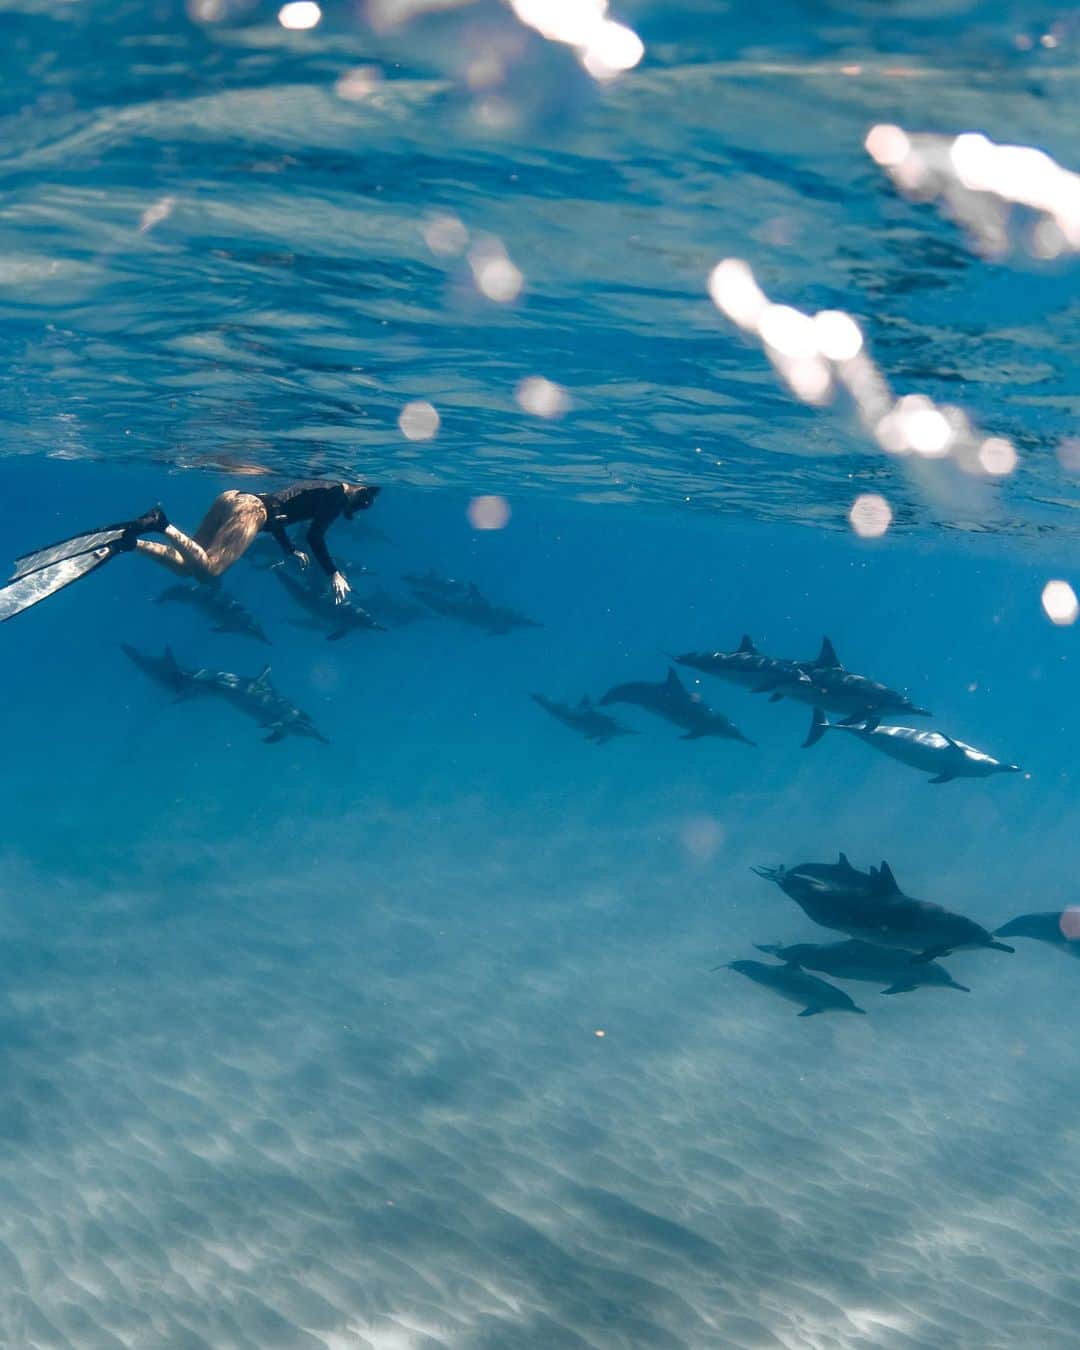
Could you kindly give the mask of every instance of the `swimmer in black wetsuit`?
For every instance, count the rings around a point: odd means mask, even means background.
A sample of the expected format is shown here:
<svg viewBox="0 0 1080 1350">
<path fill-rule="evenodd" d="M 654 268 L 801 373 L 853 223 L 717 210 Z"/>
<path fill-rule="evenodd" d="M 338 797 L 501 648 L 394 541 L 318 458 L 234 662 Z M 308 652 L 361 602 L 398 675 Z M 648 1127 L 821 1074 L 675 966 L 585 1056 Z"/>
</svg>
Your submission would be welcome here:
<svg viewBox="0 0 1080 1350">
<path fill-rule="evenodd" d="M 325 538 L 328 527 L 341 516 L 351 519 L 357 511 L 371 507 L 380 488 L 331 480 L 303 480 L 272 493 L 260 494 L 229 490 L 216 499 L 192 538 L 170 523 L 159 506 L 136 520 L 97 529 L 18 559 L 11 583 L 0 591 L 0 623 L 97 568 L 120 552 L 144 553 L 176 573 L 205 582 L 214 580 L 240 558 L 260 531 L 271 534 L 285 554 L 307 567 L 308 555 L 293 545 L 286 531 L 290 525 L 308 522 L 307 541 L 314 556 L 328 577 L 336 602 L 341 603 L 350 591 L 349 583 L 330 555 Z M 144 539 L 143 534 L 163 534 L 164 542 Z"/>
</svg>

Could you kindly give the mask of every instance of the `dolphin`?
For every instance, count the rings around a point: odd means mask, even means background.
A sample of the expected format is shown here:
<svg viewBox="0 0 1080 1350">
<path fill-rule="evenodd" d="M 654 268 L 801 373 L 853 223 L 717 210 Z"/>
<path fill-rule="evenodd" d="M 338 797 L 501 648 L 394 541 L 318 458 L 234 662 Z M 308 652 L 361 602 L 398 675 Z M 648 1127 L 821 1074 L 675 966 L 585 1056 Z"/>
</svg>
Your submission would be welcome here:
<svg viewBox="0 0 1080 1350">
<path fill-rule="evenodd" d="M 958 777 L 981 778 L 1000 773 L 1020 772 L 1018 765 L 1000 761 L 968 744 L 940 732 L 893 725 L 882 726 L 873 721 L 848 722 L 844 724 L 829 722 L 821 708 L 815 708 L 812 715 L 811 727 L 803 748 L 813 746 L 829 729 L 849 732 L 889 757 L 933 775 L 928 781 L 937 784 L 948 782 Z"/>
<path fill-rule="evenodd" d="M 443 578 L 430 570 L 423 574 L 406 574 L 402 577 L 409 585 L 417 599 L 433 611 L 445 617 L 486 630 L 491 637 L 503 635 L 517 628 L 539 628 L 543 625 L 508 607 L 496 605 L 485 597 L 474 584 L 451 578 Z"/>
<path fill-rule="evenodd" d="M 974 921 L 930 902 L 917 900 L 902 893 L 888 864 L 883 861 L 879 869 L 871 868 L 869 888 L 858 881 L 848 889 L 824 888 L 806 879 L 806 866 L 794 869 L 754 869 L 758 874 L 777 883 L 814 922 L 874 945 L 898 948 L 913 953 L 911 960 L 919 965 L 963 948 L 988 948 L 1012 953 L 1015 949 L 1000 942 L 987 930 Z"/>
<path fill-rule="evenodd" d="M 875 885 L 873 874 L 855 869 L 844 852 L 839 852 L 837 864 L 807 863 L 788 868 L 755 867 L 751 869 L 758 875 L 777 884 L 785 893 L 802 905 L 804 898 L 812 899 L 818 896 L 835 898 L 864 897 L 873 893 Z"/>
<path fill-rule="evenodd" d="M 683 728 L 684 734 L 681 739 L 688 740 L 714 736 L 741 741 L 750 745 L 754 744 L 724 715 L 709 708 L 697 694 L 691 694 L 683 684 L 674 668 L 669 666 L 666 680 L 659 682 L 633 682 L 615 686 L 600 699 L 600 706 L 622 703 L 634 704 Z"/>
<path fill-rule="evenodd" d="M 738 648 L 732 652 L 688 652 L 672 658 L 676 664 L 692 668 L 752 690 L 767 681 L 797 677 L 798 663 L 786 659 L 766 656 L 759 652 L 749 635 L 744 635 Z"/>
<path fill-rule="evenodd" d="M 251 678 L 228 672 L 200 669 L 191 677 L 194 691 L 217 695 L 270 731 L 269 735 L 263 738 L 266 743 L 276 743 L 290 734 L 317 740 L 329 745 L 326 738 L 314 727 L 309 716 L 287 700 L 275 689 L 270 678 L 270 666 L 265 666 L 258 676 Z"/>
<path fill-rule="evenodd" d="M 933 961 L 921 964 L 913 964 L 908 953 L 851 939 L 846 941 L 827 944 L 802 943 L 788 946 L 755 944 L 758 950 L 774 956 L 787 964 L 823 973 L 841 979 L 888 985 L 883 991 L 887 995 L 908 992 L 919 986 L 945 987 L 970 992 L 968 988 L 956 982 L 946 969 Z"/>
<path fill-rule="evenodd" d="M 770 702 L 787 698 L 807 703 L 811 706 L 844 714 L 847 720 L 876 725 L 885 718 L 902 713 L 915 716 L 930 716 L 930 711 L 915 706 L 907 696 L 867 677 L 847 671 L 841 664 L 830 639 L 825 636 L 819 656 L 813 662 L 793 663 L 790 671 L 766 675 L 752 691 L 756 693 L 770 693 Z"/>
<path fill-rule="evenodd" d="M 623 736 L 635 735 L 637 732 L 618 723 L 616 719 L 599 711 L 588 697 L 583 697 L 576 706 L 557 702 L 535 692 L 529 696 L 541 707 L 566 726 L 578 731 L 588 740 L 602 746 L 612 739 Z"/>
<path fill-rule="evenodd" d="M 1047 944 L 1076 957 L 1080 957 L 1080 938 L 1069 936 L 1063 927 L 1064 912 L 1059 910 L 1019 915 L 995 930 L 995 936 L 1005 937 L 1009 936 L 1030 938 Z M 1076 914 L 1080 919 L 1080 911 L 1074 910 Z"/>
<path fill-rule="evenodd" d="M 338 604 L 326 588 L 303 584 L 280 569 L 273 574 L 292 598 L 316 621 L 312 626 L 331 629 L 326 634 L 326 641 L 340 640 L 350 632 L 361 630 L 388 631 L 369 612 L 348 598 Z"/>
<path fill-rule="evenodd" d="M 775 965 L 753 960 L 737 960 L 715 969 L 731 969 L 768 988 L 785 998 L 803 1006 L 800 1017 L 808 1017 L 829 1011 L 846 1011 L 865 1015 L 865 1010 L 857 1006 L 848 994 L 830 983 L 791 965 Z"/>
<path fill-rule="evenodd" d="M 157 596 L 155 603 L 184 603 L 202 611 L 213 620 L 212 632 L 231 633 L 252 637 L 269 645 L 270 641 L 255 617 L 237 600 L 226 592 L 219 582 L 212 581 L 193 585 L 179 584 L 168 587 Z"/>
<path fill-rule="evenodd" d="M 174 695 L 177 701 L 193 692 L 194 672 L 180 666 L 169 646 L 165 646 L 163 654 L 160 658 L 151 657 L 126 644 L 121 644 L 123 651 L 136 666 L 152 680 Z"/>
<path fill-rule="evenodd" d="M 362 597 L 363 606 L 376 620 L 387 628 L 397 628 L 406 626 L 417 621 L 432 618 L 431 611 L 383 588 L 379 587 Z"/>
</svg>

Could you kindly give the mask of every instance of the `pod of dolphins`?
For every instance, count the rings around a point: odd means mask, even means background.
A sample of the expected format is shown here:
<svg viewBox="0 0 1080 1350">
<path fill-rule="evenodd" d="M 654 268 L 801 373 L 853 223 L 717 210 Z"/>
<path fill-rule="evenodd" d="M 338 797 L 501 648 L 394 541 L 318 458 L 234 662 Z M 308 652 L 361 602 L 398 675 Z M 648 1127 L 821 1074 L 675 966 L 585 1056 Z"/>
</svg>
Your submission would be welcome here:
<svg viewBox="0 0 1080 1350">
<path fill-rule="evenodd" d="M 1000 937 L 1028 937 L 1080 956 L 1080 910 L 1072 933 L 1059 910 L 1018 916 L 993 933 L 965 916 L 902 892 L 887 862 L 859 872 L 842 852 L 837 862 L 754 868 L 759 876 L 777 885 L 813 922 L 844 936 L 830 943 L 759 944 L 756 949 L 774 960 L 741 959 L 714 969 L 730 969 L 800 1006 L 800 1018 L 831 1011 L 865 1013 L 844 990 L 823 977 L 874 984 L 890 995 L 932 986 L 969 992 L 938 961 L 956 951 L 974 949 L 1014 952 Z M 843 731 L 895 760 L 931 775 L 930 783 L 1018 772 L 1017 768 L 943 732 L 896 724 L 897 717 L 931 717 L 902 692 L 844 667 L 827 636 L 813 661 L 765 656 L 746 635 L 734 651 L 688 652 L 674 657 L 663 681 L 630 681 L 614 685 L 598 699 L 566 703 L 534 691 L 530 697 L 547 714 L 596 745 L 638 734 L 603 709 L 616 705 L 634 706 L 679 728 L 683 741 L 716 738 L 756 745 L 730 719 L 687 688 L 676 667 L 690 668 L 776 702 L 788 698 L 812 709 L 805 749 L 818 743 L 828 731 Z M 271 570 L 300 615 L 291 622 L 320 631 L 331 642 L 357 632 L 380 632 L 438 615 L 495 636 L 542 625 L 515 610 L 492 602 L 471 583 L 429 572 L 404 575 L 412 600 L 379 588 L 338 605 L 318 579 L 299 580 L 271 562 L 267 552 L 263 570 Z M 291 735 L 327 742 L 308 716 L 273 686 L 269 665 L 252 678 L 225 671 L 181 666 L 168 646 L 158 658 L 124 645 L 123 651 L 146 676 L 178 700 L 207 696 L 219 698 L 261 727 L 269 744 Z M 212 630 L 270 643 L 261 623 L 218 583 L 172 585 L 158 596 L 158 604 L 187 604 L 210 620 Z M 368 571 L 354 565 L 354 576 Z"/>
</svg>

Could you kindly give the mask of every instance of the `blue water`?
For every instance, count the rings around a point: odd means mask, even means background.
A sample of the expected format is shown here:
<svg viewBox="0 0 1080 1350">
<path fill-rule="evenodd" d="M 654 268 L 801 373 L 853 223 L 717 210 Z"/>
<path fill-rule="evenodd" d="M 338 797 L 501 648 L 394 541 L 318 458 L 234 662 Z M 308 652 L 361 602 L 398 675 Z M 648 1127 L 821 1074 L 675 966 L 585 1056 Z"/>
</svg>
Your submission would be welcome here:
<svg viewBox="0 0 1080 1350">
<path fill-rule="evenodd" d="M 646 42 L 642 66 L 604 87 L 498 5 L 470 4 L 380 30 L 376 8 L 330 7 L 314 32 L 284 33 L 271 6 L 245 6 L 203 23 L 177 6 L 8 4 L 0 146 L 0 352 L 4 358 L 0 532 L 10 556 L 155 503 L 192 530 L 216 492 L 330 473 L 385 485 L 365 521 L 330 532 L 360 600 L 432 566 L 544 625 L 494 637 L 437 616 L 328 643 L 252 558 L 224 579 L 271 641 L 215 633 L 198 611 L 155 601 L 174 578 L 126 556 L 0 629 L 4 746 L 0 974 L 0 1346 L 92 1350 L 766 1350 L 1056 1350 L 1077 1345 L 1075 960 L 1036 941 L 944 961 L 971 993 L 845 985 L 870 1015 L 812 1017 L 722 967 L 764 943 L 833 941 L 751 866 L 887 858 L 904 889 L 993 926 L 1076 903 L 1076 628 L 1049 624 L 1039 598 L 1050 578 L 1077 580 L 1073 462 L 1079 264 L 979 259 L 955 222 L 896 196 L 861 148 L 874 121 L 1037 145 L 1075 169 L 1079 31 L 1068 7 L 953 3 L 627 4 L 616 11 Z M 908 691 L 948 733 L 1022 766 L 1022 774 L 938 785 L 845 736 L 802 751 L 810 711 L 685 671 L 687 683 L 758 744 L 694 740 L 632 706 L 612 709 L 637 735 L 597 748 L 538 709 L 530 691 L 571 703 L 627 680 L 662 680 L 670 652 L 733 647 L 746 632 L 768 653 L 809 658 L 828 633 L 846 665 Z M 855 313 L 895 387 L 954 402 L 1021 451 L 1018 472 L 996 484 L 882 455 L 843 409 L 801 407 L 710 304 L 704 278 L 726 254 L 747 258 L 777 299 Z M 221 701 L 174 701 L 132 667 L 121 643 L 197 666 L 271 677 L 328 739 L 263 744 L 264 731 Z M 466 257 L 433 253 L 423 231 L 443 213 L 502 243 L 525 282 L 505 306 L 480 295 Z M 530 375 L 558 382 L 572 406 L 550 422 L 519 408 L 514 387 Z M 856 539 L 846 513 L 864 491 L 885 495 L 895 518 L 884 539 Z M 408 442 L 397 417 L 415 399 L 439 409 L 438 435 Z M 506 498 L 506 528 L 476 530 L 468 513 L 481 494 Z M 477 93 L 467 68 L 495 52 L 502 73 Z M 333 92 L 359 66 L 372 89 L 357 101 Z"/>
</svg>

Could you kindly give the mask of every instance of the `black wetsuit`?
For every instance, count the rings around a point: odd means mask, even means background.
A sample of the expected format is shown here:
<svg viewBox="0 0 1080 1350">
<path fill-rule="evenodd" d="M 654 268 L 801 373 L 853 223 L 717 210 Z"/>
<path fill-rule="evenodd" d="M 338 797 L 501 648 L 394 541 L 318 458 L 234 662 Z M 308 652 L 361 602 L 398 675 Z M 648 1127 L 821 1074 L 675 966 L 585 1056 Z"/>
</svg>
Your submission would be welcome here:
<svg viewBox="0 0 1080 1350">
<path fill-rule="evenodd" d="M 312 553 L 329 578 L 338 570 L 326 546 L 325 535 L 329 526 L 341 515 L 352 516 L 344 484 L 330 480 L 304 480 L 291 484 L 275 493 L 257 494 L 267 511 L 267 521 L 262 530 L 271 534 L 287 556 L 294 556 L 297 551 L 285 532 L 286 526 L 310 521 L 306 537 Z"/>
</svg>

